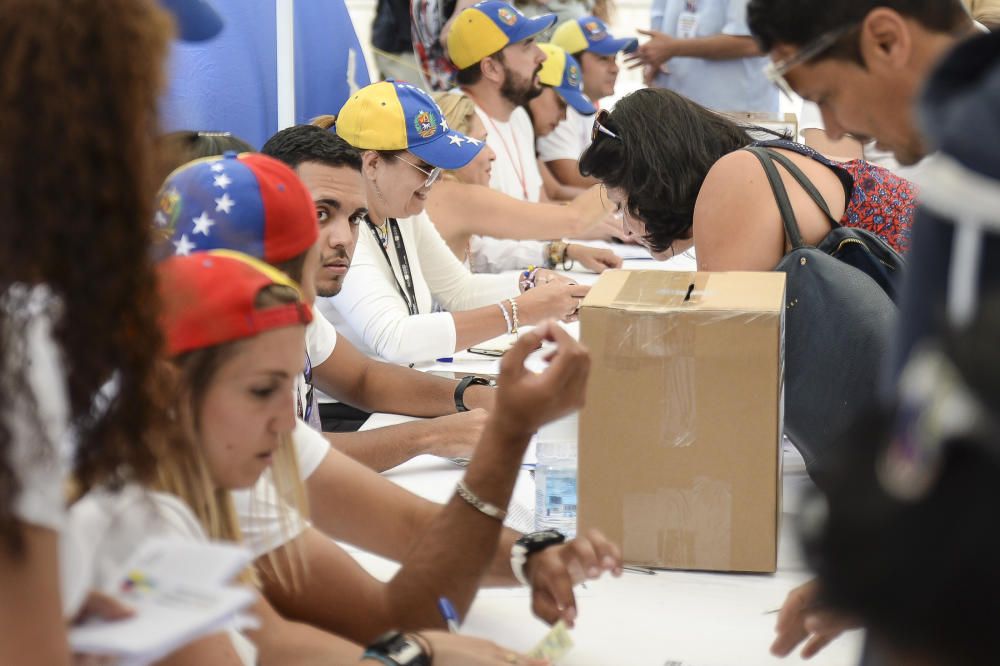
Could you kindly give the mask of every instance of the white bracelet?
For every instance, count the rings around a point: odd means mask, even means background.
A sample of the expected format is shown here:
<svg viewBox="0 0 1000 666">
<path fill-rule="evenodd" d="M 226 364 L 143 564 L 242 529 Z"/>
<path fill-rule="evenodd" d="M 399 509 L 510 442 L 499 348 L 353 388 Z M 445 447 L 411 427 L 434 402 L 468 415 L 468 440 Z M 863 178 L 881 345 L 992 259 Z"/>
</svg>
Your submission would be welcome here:
<svg viewBox="0 0 1000 666">
<path fill-rule="evenodd" d="M 515 300 L 512 298 L 507 300 L 511 307 L 511 313 L 512 324 L 508 332 L 516 336 L 518 333 L 519 326 L 518 307 Z"/>
<path fill-rule="evenodd" d="M 471 506 L 485 515 L 503 523 L 507 515 L 507 511 L 487 502 L 483 501 L 468 488 L 463 479 L 456 484 L 456 494 Z"/>
<path fill-rule="evenodd" d="M 510 334 L 512 326 L 511 318 L 506 307 L 502 301 L 498 303 L 506 323 L 507 329 L 507 333 Z"/>
</svg>

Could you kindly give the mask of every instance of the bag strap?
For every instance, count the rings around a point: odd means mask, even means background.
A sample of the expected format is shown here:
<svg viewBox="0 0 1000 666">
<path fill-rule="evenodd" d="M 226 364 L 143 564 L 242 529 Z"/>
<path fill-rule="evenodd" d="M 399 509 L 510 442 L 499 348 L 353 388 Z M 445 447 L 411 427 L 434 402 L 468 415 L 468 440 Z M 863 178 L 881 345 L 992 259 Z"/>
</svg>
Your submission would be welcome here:
<svg viewBox="0 0 1000 666">
<path fill-rule="evenodd" d="M 744 148 L 753 154 L 760 162 L 766 174 L 780 212 L 786 235 L 793 249 L 802 248 L 804 244 L 798 224 L 788 197 L 787 191 L 777 170 L 772 160 L 773 153 L 769 150 L 754 146 Z"/>
<path fill-rule="evenodd" d="M 834 219 L 824 198 L 804 173 L 786 156 L 772 150 L 768 150 L 769 155 L 784 167 L 807 193 L 822 211 L 834 227 L 840 226 L 838 221 Z"/>
</svg>

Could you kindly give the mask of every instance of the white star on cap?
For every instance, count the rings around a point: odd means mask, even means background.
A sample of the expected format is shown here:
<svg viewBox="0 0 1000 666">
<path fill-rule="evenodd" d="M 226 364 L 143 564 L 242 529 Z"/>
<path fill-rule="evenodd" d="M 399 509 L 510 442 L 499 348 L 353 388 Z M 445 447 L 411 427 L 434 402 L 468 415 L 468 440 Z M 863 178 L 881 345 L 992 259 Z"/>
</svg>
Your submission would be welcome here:
<svg viewBox="0 0 1000 666">
<path fill-rule="evenodd" d="M 173 242 L 176 248 L 175 255 L 180 256 L 189 256 L 192 250 L 196 249 L 196 245 L 188 240 L 186 234 L 182 234 L 181 239 Z"/>
<path fill-rule="evenodd" d="M 208 237 L 210 228 L 215 224 L 214 220 L 208 217 L 207 212 L 203 211 L 199 217 L 191 219 L 194 223 L 194 229 L 193 233 L 196 234 L 200 233 Z"/>
<path fill-rule="evenodd" d="M 224 193 L 221 198 L 215 198 L 214 200 L 216 204 L 216 212 L 223 212 L 228 215 L 231 209 L 234 205 L 235 201 L 228 197 L 228 193 Z"/>
<path fill-rule="evenodd" d="M 468 137 L 467 136 L 466 141 L 473 145 L 477 146 L 481 144 L 483 142 L 472 137 Z"/>
<path fill-rule="evenodd" d="M 210 167 L 213 172 L 220 173 L 224 170 L 224 166 L 221 160 L 219 160 Z"/>
<path fill-rule="evenodd" d="M 223 173 L 215 177 L 213 182 L 216 187 L 220 187 L 220 188 L 225 190 L 232 181 L 228 176 Z"/>
<path fill-rule="evenodd" d="M 449 135 L 450 145 L 454 145 L 461 146 L 465 140 L 462 136 L 458 135 Z"/>
</svg>

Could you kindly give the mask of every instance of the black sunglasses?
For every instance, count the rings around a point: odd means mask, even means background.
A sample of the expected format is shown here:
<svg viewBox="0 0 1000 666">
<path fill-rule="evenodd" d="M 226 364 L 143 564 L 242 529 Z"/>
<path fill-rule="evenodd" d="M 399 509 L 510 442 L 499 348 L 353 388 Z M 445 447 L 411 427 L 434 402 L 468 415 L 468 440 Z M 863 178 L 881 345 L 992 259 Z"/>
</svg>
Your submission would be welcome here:
<svg viewBox="0 0 1000 666">
<path fill-rule="evenodd" d="M 594 142 L 601 133 L 615 139 L 621 141 L 620 137 L 605 126 L 605 124 L 611 113 L 606 109 L 602 109 L 597 114 L 594 121 L 591 134 L 591 141 Z"/>
</svg>

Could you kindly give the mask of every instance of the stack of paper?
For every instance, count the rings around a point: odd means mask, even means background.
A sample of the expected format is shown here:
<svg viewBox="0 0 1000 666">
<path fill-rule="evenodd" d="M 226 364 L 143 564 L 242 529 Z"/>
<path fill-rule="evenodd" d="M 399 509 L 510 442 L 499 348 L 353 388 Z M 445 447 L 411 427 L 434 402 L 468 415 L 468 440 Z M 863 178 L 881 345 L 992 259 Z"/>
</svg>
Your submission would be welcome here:
<svg viewBox="0 0 1000 666">
<path fill-rule="evenodd" d="M 248 587 L 231 584 L 232 579 L 251 562 L 253 556 L 247 549 L 233 545 L 162 539 L 152 539 L 143 545 L 125 568 L 114 596 L 133 611 L 134 615 L 124 620 L 88 622 L 71 630 L 69 635 L 70 645 L 75 653 L 117 657 L 123 664 L 136 665 L 154 662 L 197 639 L 236 627 L 239 613 L 256 601 L 256 593 Z"/>
</svg>

